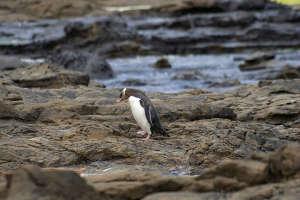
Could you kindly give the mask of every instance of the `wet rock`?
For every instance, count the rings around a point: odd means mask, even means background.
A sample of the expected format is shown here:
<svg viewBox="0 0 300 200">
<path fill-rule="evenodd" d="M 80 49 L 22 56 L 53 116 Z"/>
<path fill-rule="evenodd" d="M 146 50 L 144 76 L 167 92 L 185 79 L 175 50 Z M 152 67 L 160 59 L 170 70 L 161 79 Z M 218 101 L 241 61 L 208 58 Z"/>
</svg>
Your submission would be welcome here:
<svg viewBox="0 0 300 200">
<path fill-rule="evenodd" d="M 147 83 L 141 80 L 137 79 L 128 79 L 122 82 L 122 84 L 124 84 L 126 86 L 142 86 L 147 85 Z"/>
<path fill-rule="evenodd" d="M 153 65 L 153 67 L 160 69 L 172 68 L 170 67 L 172 67 L 167 58 L 161 58 L 157 60 Z"/>
<path fill-rule="evenodd" d="M 197 70 L 188 70 L 190 71 L 185 71 L 177 73 L 177 74 L 172 77 L 173 80 L 200 80 L 204 79 L 205 76 L 200 72 Z"/>
<path fill-rule="evenodd" d="M 111 67 L 107 61 L 101 57 L 96 54 L 92 54 L 83 52 L 84 53 L 66 50 L 61 52 L 56 53 L 56 55 L 51 58 L 52 62 L 56 63 L 63 66 L 67 69 L 69 69 L 84 72 L 88 74 L 91 78 L 109 78 L 113 77 L 113 72 Z"/>
<path fill-rule="evenodd" d="M 43 170 L 38 167 L 32 166 L 26 166 L 22 168 L 15 171 L 10 175 L 7 189 L 6 199 L 10 200 L 15 199 L 31 200 L 36 199 L 55 199 L 64 200 L 79 199 L 88 200 L 105 199 L 99 197 L 94 189 L 90 186 L 78 175 L 73 172 L 69 171 L 59 171 Z"/>
<path fill-rule="evenodd" d="M 106 88 L 107 87 L 103 84 L 97 81 L 93 80 L 91 80 L 89 84 L 89 87 Z"/>
<path fill-rule="evenodd" d="M 295 79 L 300 78 L 300 66 L 298 67 L 292 67 L 288 65 L 286 66 L 277 74 L 276 79 Z"/>
<path fill-rule="evenodd" d="M 218 199 L 219 196 L 220 198 L 220 195 L 216 193 L 202 193 L 184 192 L 163 192 L 161 193 L 156 193 L 143 198 L 143 200 L 175 200 L 179 199 L 192 200 L 203 200 Z"/>
<path fill-rule="evenodd" d="M 220 82 L 213 82 L 209 84 L 209 87 L 230 87 L 237 86 L 241 84 L 239 80 L 226 80 L 228 81 Z"/>
<path fill-rule="evenodd" d="M 8 74 L 8 75 L 16 85 L 29 88 L 35 87 L 44 88 L 60 88 L 69 85 L 89 85 L 89 78 L 87 75 L 77 72 L 69 71 L 65 70 L 61 70 L 57 67 L 53 65 L 45 64 L 41 64 L 39 65 L 34 65 L 24 69 L 18 69 Z"/>
<path fill-rule="evenodd" d="M 173 11 L 177 14 L 192 13 L 204 11 L 209 12 L 214 12 L 218 11 L 219 12 L 241 10 L 262 10 L 269 6 L 277 7 L 276 6 L 276 4 L 268 1 L 262 0 L 258 0 L 252 1 L 250 2 L 245 0 L 233 1 L 220 0 L 218 1 L 213 1 L 207 0 L 209 1 L 193 1 L 183 2 L 183 4 L 180 4 L 166 9 Z"/>
<path fill-rule="evenodd" d="M 243 71 L 254 70 L 265 69 L 266 67 L 266 63 L 275 58 L 275 55 L 273 54 L 267 54 L 261 53 L 263 54 L 256 54 L 244 60 L 244 62 L 239 65 L 240 70 Z"/>
<path fill-rule="evenodd" d="M 10 56 L 0 55 L 0 70 L 12 70 L 18 68 L 23 67 L 27 64 L 23 62 L 22 62 L 20 58 L 14 56 Z"/>
<path fill-rule="evenodd" d="M 92 78 L 112 78 L 113 76 L 113 71 L 110 65 L 107 61 L 103 59 L 98 56 L 92 56 L 87 63 L 86 69 L 84 71 Z"/>
</svg>

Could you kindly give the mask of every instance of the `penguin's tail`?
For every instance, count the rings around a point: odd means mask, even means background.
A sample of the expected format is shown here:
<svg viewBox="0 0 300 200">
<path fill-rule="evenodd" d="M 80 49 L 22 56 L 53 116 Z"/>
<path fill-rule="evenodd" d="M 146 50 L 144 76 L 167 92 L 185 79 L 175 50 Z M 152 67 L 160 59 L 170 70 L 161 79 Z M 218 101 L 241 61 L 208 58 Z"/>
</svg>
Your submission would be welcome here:
<svg viewBox="0 0 300 200">
<path fill-rule="evenodd" d="M 156 128 L 152 131 L 158 134 L 166 137 L 170 137 L 166 130 L 162 127 L 158 127 Z"/>
</svg>

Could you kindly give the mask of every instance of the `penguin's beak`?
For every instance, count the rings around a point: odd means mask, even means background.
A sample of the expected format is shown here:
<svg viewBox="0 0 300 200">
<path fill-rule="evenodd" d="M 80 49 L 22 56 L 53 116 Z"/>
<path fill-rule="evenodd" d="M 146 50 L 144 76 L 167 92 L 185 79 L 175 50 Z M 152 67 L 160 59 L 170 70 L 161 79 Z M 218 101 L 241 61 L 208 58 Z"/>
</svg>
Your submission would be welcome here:
<svg viewBox="0 0 300 200">
<path fill-rule="evenodd" d="M 120 98 L 115 101 L 118 103 L 125 101 L 125 99 L 124 98 Z"/>
</svg>

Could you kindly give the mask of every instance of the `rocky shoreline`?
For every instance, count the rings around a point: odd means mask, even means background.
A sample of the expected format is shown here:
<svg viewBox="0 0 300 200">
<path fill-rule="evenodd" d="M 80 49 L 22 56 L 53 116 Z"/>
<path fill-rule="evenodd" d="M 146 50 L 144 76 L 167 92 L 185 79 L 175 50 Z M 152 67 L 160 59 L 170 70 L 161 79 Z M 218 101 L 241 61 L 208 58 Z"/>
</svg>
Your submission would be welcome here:
<svg viewBox="0 0 300 200">
<path fill-rule="evenodd" d="M 80 199 L 174 199 L 177 195 L 186 195 L 193 199 L 250 199 L 268 196 L 275 198 L 287 197 L 299 195 L 299 152 L 300 79 L 263 81 L 258 85 L 247 85 L 233 91 L 220 94 L 212 93 L 198 89 L 174 94 L 154 93 L 149 94 L 159 111 L 163 123 L 171 137 L 166 139 L 155 139 L 145 142 L 136 136 L 137 126 L 132 118 L 127 104 L 115 103 L 119 93 L 119 89 L 107 89 L 83 79 L 84 75 L 77 72 L 62 70 L 51 65 L 38 64 L 23 69 L 21 78 L 19 69 L 2 72 L 1 80 L 0 123 L 0 168 L 3 173 L 10 173 L 2 178 L 2 189 L 0 189 L 0 197 L 11 199 L 18 199 L 16 191 L 22 191 L 28 195 L 27 199 L 32 199 L 34 195 L 45 195 L 53 199 L 60 184 L 64 184 L 73 192 L 78 186 L 88 194 Z M 77 169 L 84 167 L 81 171 L 90 187 L 73 172 L 50 172 L 33 167 L 21 168 L 29 164 L 44 167 L 71 167 Z M 72 195 L 67 195 L 69 190 L 65 190 L 63 199 L 72 199 Z M 191 177 L 169 176 L 173 174 L 196 175 Z M 100 164 L 109 161 L 109 167 Z M 22 167 L 14 173 L 9 171 Z M 32 186 L 19 188 L 24 184 Z M 77 180 L 75 184 L 71 183 L 73 179 Z M 42 193 L 34 193 L 36 189 Z"/>
<path fill-rule="evenodd" d="M 248 1 L 244 0 L 166 1 L 163 5 L 155 0 L 150 0 L 147 9 L 116 13 L 111 11 L 115 9 L 133 9 L 124 6 L 124 1 L 77 0 L 73 1 L 14 1 L 0 1 L 0 19 L 7 15 L 7 22 L 1 23 L 0 32 L 0 199 L 11 200 L 53 199 L 64 200 L 84 199 L 95 200 L 168 200 L 184 199 L 188 200 L 211 199 L 245 200 L 256 199 L 297 199 L 300 195 L 300 30 L 300 11 L 265 0 Z M 116 103 L 122 86 L 144 88 L 158 110 L 163 125 L 171 137 L 167 138 L 154 137 L 146 142 L 136 135 L 139 128 L 134 121 L 127 103 Z M 166 87 L 166 93 L 158 92 L 155 80 L 146 81 L 132 75 L 143 73 L 147 76 L 158 75 L 160 87 L 179 83 L 179 87 Z M 169 79 L 162 84 L 163 74 L 167 74 Z M 209 90 L 218 87 L 218 93 Z M 41 13 L 45 14 L 45 19 L 41 19 Z M 131 2 L 134 9 L 137 3 Z M 21 19 L 25 22 L 14 22 Z M 84 16 L 90 13 L 94 16 Z"/>
</svg>

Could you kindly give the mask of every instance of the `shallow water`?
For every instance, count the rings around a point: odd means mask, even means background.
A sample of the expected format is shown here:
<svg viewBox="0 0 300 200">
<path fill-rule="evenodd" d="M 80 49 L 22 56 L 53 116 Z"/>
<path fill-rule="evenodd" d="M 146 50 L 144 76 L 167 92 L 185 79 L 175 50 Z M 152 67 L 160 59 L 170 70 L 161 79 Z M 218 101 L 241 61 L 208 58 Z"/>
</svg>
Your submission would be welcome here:
<svg viewBox="0 0 300 200">
<path fill-rule="evenodd" d="M 164 55 L 163 57 L 167 58 L 172 66 L 170 69 L 157 69 L 152 66 L 161 56 L 142 56 L 123 58 L 109 59 L 108 61 L 111 65 L 115 73 L 115 77 L 113 79 L 99 80 L 108 87 L 126 87 L 128 86 L 142 89 L 146 91 L 173 92 L 178 92 L 186 89 L 199 88 L 217 92 L 221 92 L 235 88 L 242 84 L 254 84 L 281 69 L 284 65 L 289 64 L 295 65 L 295 63 L 300 63 L 300 51 L 290 50 L 284 51 L 276 51 L 276 60 L 282 63 L 279 65 L 268 69 L 249 71 L 240 71 L 239 67 L 238 67 L 244 58 L 249 56 L 252 54 L 217 54 L 195 55 Z M 187 73 L 191 74 L 193 80 L 178 80 L 174 78 L 177 75 L 184 74 Z M 129 85 L 125 82 L 132 79 L 140 85 Z"/>
<path fill-rule="evenodd" d="M 81 175 L 82 176 L 87 176 L 103 174 L 108 173 L 114 171 L 124 170 L 129 169 L 129 170 L 146 171 L 150 172 L 151 171 L 158 171 L 162 173 L 162 174 L 169 175 L 177 176 L 182 175 L 190 175 L 189 169 L 188 166 L 177 166 L 172 168 L 168 168 L 163 166 L 159 167 L 143 166 L 136 165 L 116 164 L 105 161 L 97 161 L 92 163 L 91 163 L 86 166 Z M 76 170 L 79 167 L 75 167 Z"/>
</svg>

